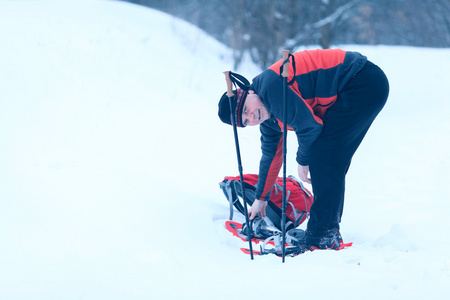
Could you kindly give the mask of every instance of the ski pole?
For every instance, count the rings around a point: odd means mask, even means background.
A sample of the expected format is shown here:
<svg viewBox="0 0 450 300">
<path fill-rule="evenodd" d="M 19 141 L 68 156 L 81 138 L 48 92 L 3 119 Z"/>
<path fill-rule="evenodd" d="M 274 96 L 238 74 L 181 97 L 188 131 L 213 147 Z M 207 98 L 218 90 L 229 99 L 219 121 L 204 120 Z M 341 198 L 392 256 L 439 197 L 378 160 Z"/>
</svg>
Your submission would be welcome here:
<svg viewBox="0 0 450 300">
<path fill-rule="evenodd" d="M 283 69 L 282 73 L 283 81 L 282 79 L 283 85 L 283 151 L 283 183 L 282 206 L 282 223 L 281 221 L 282 229 L 282 263 L 286 262 L 285 261 L 285 255 L 286 249 L 285 245 L 286 237 L 286 208 L 287 204 L 286 197 L 286 166 L 287 144 L 287 78 L 289 75 L 288 71 L 289 67 L 289 50 L 283 50 Z"/>
<path fill-rule="evenodd" d="M 249 246 L 251 260 L 253 260 L 252 237 L 252 231 L 251 231 L 249 219 L 247 207 L 247 201 L 245 195 L 244 182 L 243 171 L 240 153 L 239 143 L 238 138 L 237 127 L 232 105 L 232 100 L 235 95 L 232 90 L 232 82 L 230 78 L 230 71 L 224 71 L 227 88 L 227 95 L 229 99 L 229 103 L 232 121 L 234 135 L 236 150 L 240 180 L 242 192 L 243 204 L 244 209 L 244 213 L 246 220 L 246 225 L 248 230 Z"/>
</svg>

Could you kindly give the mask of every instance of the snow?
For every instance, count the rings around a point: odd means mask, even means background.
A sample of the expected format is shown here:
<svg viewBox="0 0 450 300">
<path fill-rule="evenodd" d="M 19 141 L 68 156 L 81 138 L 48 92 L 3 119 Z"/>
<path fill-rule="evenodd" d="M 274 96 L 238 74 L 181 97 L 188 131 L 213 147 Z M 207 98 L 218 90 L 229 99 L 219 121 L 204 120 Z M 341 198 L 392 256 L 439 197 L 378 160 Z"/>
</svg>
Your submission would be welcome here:
<svg viewBox="0 0 450 300">
<path fill-rule="evenodd" d="M 450 101 L 450 49 L 347 45 L 342 48 L 361 52 L 385 70 L 391 85 L 390 98 L 354 158 L 348 175 L 345 207 L 341 230 L 344 240 L 355 242 L 351 248 L 341 251 L 318 251 L 287 259 L 283 265 L 277 256 L 258 256 L 252 261 L 238 249 L 248 245 L 233 236 L 223 228 L 228 216 L 228 205 L 218 185 L 225 175 L 238 175 L 232 130 L 217 118 L 217 101 L 226 88 L 222 72 L 233 67 L 231 51 L 193 26 L 155 10 L 117 1 L 10 0 L 0 2 L 0 247 L 0 299 L 275 299 L 297 297 L 320 299 L 401 299 L 444 298 L 450 291 L 449 227 L 450 135 Z M 259 158 L 259 128 L 239 130 L 244 173 L 257 173 Z M 295 136 L 289 136 L 288 173 L 296 175 Z M 250 79 L 261 71 L 247 61 L 238 71 Z"/>
</svg>

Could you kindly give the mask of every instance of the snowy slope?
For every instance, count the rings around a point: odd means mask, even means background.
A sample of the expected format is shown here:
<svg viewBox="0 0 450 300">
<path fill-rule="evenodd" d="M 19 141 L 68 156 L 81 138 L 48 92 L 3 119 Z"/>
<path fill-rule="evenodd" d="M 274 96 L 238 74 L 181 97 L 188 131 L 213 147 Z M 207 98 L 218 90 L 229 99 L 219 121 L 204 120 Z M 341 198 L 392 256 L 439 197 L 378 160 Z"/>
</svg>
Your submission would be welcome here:
<svg viewBox="0 0 450 300">
<path fill-rule="evenodd" d="M 217 183 L 225 176 L 238 174 L 231 128 L 222 124 L 217 117 L 217 102 L 225 87 L 223 72 L 233 66 L 230 50 L 187 23 L 150 9 L 115 1 L 41 1 L 0 1 L 0 221 L 0 299 L 241 299 L 303 296 L 318 299 L 401 299 L 442 298 L 450 292 L 449 221 L 447 214 L 450 208 L 448 187 L 450 163 L 449 81 L 450 50 L 381 46 L 377 47 L 347 46 L 342 48 L 362 52 L 386 71 L 391 84 L 390 98 L 354 158 L 347 180 L 347 197 L 341 231 L 345 241 L 354 241 L 354 246 L 344 251 L 318 251 L 287 259 L 285 265 L 276 257 L 257 257 L 252 261 L 237 249 L 246 245 L 230 235 L 223 227 L 229 210 Z M 239 131 L 245 173 L 258 172 L 259 138 L 257 127 Z M 290 136 L 288 172 L 295 175 L 295 136 Z M 238 71 L 250 79 L 260 71 L 249 62 Z"/>
</svg>

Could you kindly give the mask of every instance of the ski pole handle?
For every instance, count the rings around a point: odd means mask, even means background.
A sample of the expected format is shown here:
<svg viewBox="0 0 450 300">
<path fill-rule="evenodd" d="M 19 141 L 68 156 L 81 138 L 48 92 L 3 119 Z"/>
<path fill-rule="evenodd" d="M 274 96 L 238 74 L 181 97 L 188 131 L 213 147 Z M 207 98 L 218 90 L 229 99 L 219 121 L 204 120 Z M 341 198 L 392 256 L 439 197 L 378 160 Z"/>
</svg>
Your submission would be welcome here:
<svg viewBox="0 0 450 300">
<path fill-rule="evenodd" d="M 287 78 L 289 75 L 289 58 L 290 50 L 282 50 L 283 56 L 283 70 L 281 76 Z"/>
<path fill-rule="evenodd" d="M 232 71 L 226 71 L 222 73 L 226 74 L 225 75 L 225 78 L 227 86 L 227 96 L 229 97 L 233 97 L 234 95 L 232 88 L 232 82 L 230 78 L 230 72 Z"/>
</svg>

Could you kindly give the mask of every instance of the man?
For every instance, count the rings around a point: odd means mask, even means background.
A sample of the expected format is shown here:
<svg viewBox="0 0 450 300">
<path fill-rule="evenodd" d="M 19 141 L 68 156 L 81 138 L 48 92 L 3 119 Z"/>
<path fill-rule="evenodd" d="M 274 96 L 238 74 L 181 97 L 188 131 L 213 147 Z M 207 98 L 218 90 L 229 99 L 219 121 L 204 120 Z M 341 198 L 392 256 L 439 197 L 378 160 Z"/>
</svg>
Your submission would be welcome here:
<svg viewBox="0 0 450 300">
<path fill-rule="evenodd" d="M 287 119 L 283 120 L 282 80 L 281 75 L 283 60 L 279 61 L 254 78 L 251 84 L 242 85 L 235 93 L 233 108 L 238 127 L 260 125 L 262 157 L 260 161 L 259 176 L 255 201 L 249 210 L 250 220 L 258 214 L 264 217 L 271 190 L 282 166 L 282 137 L 283 123 L 287 122 L 288 130 L 292 130 L 296 133 L 299 145 L 296 160 L 298 164 L 298 173 L 301 180 L 312 185 L 314 199 L 307 227 L 306 243 L 309 248 L 324 249 L 338 249 L 342 241 L 339 225 L 343 211 L 345 179 L 352 157 L 373 121 L 384 106 L 389 92 L 388 80 L 382 70 L 357 52 L 349 52 L 338 49 L 300 51 L 291 55 L 288 81 L 287 102 L 288 108 Z M 219 117 L 224 123 L 232 124 L 228 99 L 225 92 L 219 103 Z"/>
</svg>

